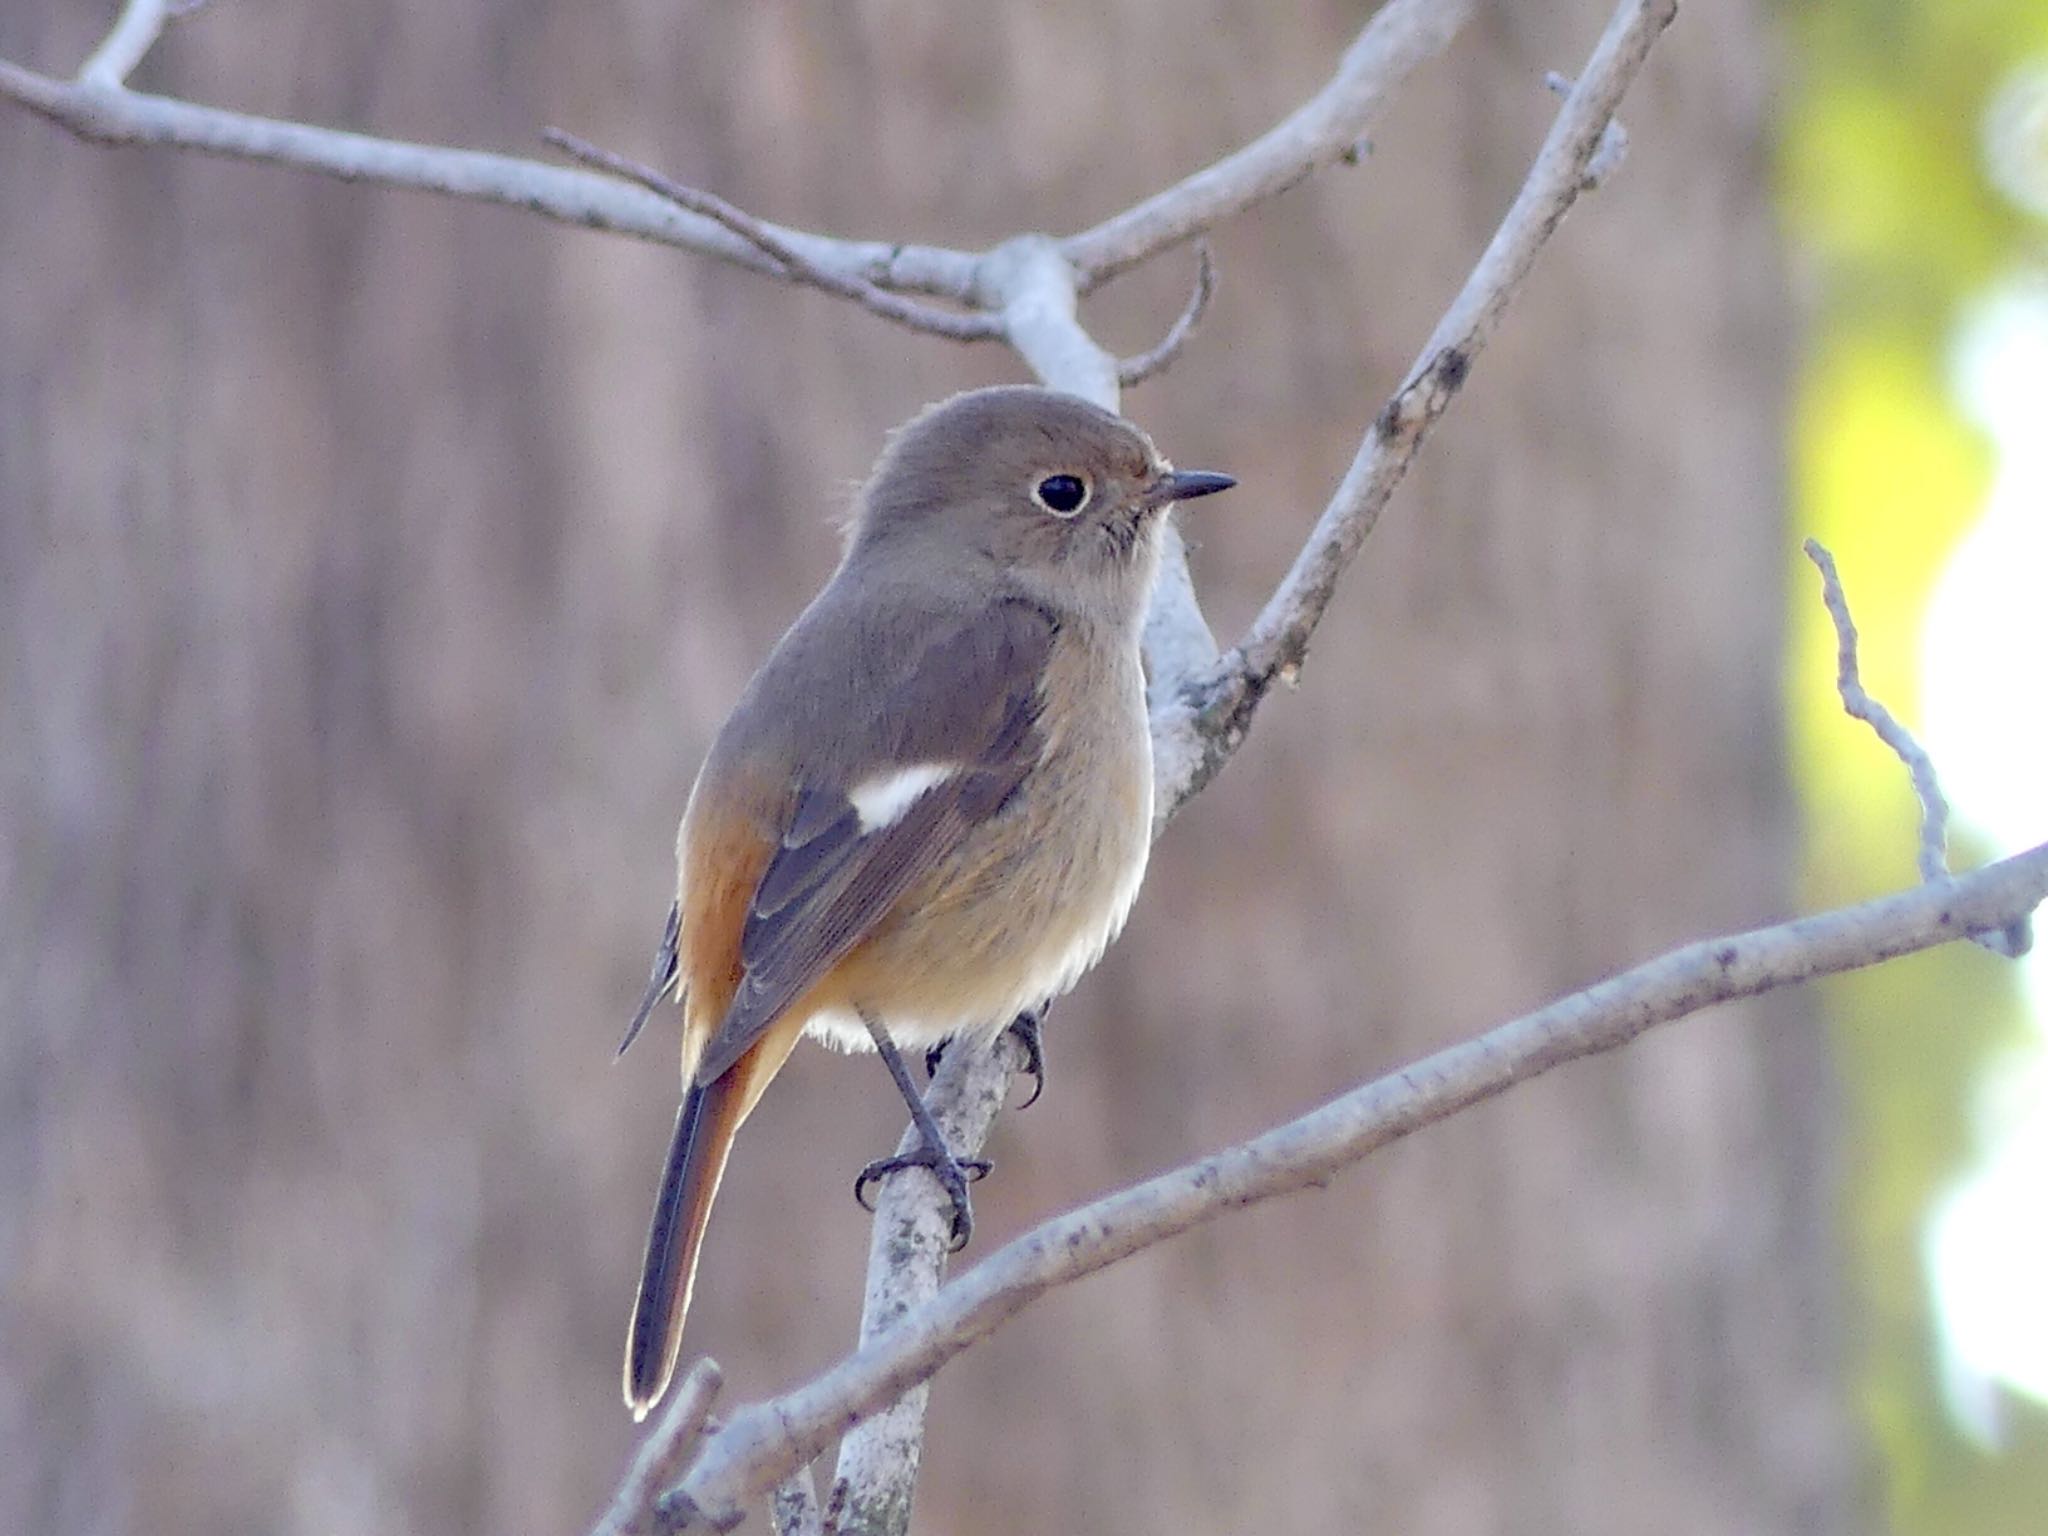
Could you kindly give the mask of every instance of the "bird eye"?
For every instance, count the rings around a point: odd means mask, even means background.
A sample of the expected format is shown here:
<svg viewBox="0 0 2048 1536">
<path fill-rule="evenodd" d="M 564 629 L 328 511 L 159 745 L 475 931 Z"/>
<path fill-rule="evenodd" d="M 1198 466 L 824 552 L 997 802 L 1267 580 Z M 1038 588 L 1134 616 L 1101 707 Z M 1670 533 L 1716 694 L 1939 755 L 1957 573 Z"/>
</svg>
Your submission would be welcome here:
<svg viewBox="0 0 2048 1536">
<path fill-rule="evenodd" d="M 1059 516 L 1070 516 L 1078 510 L 1088 496 L 1088 484 L 1080 477 L 1064 473 L 1049 476 L 1040 481 L 1034 489 L 1034 498 L 1049 511 Z"/>
</svg>

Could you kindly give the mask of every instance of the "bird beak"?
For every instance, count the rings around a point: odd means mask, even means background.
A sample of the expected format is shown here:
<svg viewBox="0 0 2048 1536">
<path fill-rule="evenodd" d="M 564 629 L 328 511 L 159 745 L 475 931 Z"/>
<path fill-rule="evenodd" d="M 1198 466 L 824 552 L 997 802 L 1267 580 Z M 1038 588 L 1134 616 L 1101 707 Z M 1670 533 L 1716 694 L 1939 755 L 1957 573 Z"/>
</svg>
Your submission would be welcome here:
<svg viewBox="0 0 2048 1536">
<path fill-rule="evenodd" d="M 1214 472 L 1173 470 L 1162 474 L 1147 487 L 1143 499 L 1145 507 L 1154 508 L 1220 492 L 1234 487 L 1237 483 L 1232 476 Z"/>
</svg>

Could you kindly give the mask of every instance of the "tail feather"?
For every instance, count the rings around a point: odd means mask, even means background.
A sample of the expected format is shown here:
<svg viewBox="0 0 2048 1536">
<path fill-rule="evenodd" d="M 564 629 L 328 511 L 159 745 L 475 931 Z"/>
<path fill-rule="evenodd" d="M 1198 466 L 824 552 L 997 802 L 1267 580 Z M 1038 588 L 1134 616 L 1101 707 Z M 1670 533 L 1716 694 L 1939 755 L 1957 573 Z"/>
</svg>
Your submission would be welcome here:
<svg viewBox="0 0 2048 1536">
<path fill-rule="evenodd" d="M 633 1309 L 624 1362 L 624 1396 L 636 1422 L 641 1421 L 665 1393 L 675 1368 L 706 1226 L 736 1131 L 751 1104 L 745 1091 L 747 1072 L 733 1069 L 708 1085 L 690 1087 L 679 1109 L 652 1218 L 640 1284 Z"/>
</svg>

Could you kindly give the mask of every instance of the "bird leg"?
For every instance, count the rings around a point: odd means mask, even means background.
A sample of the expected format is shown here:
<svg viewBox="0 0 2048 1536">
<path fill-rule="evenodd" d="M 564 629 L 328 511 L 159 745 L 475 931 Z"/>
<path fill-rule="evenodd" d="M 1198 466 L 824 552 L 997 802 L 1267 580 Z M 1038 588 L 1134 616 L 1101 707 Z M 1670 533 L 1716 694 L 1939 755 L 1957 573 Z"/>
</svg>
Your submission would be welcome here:
<svg viewBox="0 0 2048 1536">
<path fill-rule="evenodd" d="M 986 1175 L 992 1165 L 985 1159 L 957 1159 L 951 1152 L 910 1077 L 897 1046 L 878 1020 L 863 1013 L 861 1017 L 908 1107 L 922 1142 L 917 1150 L 870 1162 L 855 1179 L 855 1198 L 864 1210 L 874 1211 L 867 1197 L 869 1186 L 904 1168 L 921 1167 L 931 1172 L 951 1199 L 953 1210 L 949 1251 L 959 1252 L 970 1239 L 973 1223 L 968 1184 Z"/>
</svg>

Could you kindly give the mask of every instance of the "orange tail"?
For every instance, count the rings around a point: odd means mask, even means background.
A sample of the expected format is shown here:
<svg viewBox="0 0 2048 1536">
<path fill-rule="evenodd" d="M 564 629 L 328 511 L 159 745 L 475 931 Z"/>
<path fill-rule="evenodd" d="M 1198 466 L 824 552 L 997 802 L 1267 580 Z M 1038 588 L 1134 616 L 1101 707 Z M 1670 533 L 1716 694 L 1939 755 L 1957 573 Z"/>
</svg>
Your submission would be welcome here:
<svg viewBox="0 0 2048 1536">
<path fill-rule="evenodd" d="M 638 1423 L 662 1398 L 674 1372 L 705 1229 L 733 1140 L 748 1107 L 746 1061 L 708 1085 L 690 1087 L 679 1110 L 650 1227 L 642 1275 L 632 1314 L 624 1362 L 624 1397 Z"/>
</svg>

